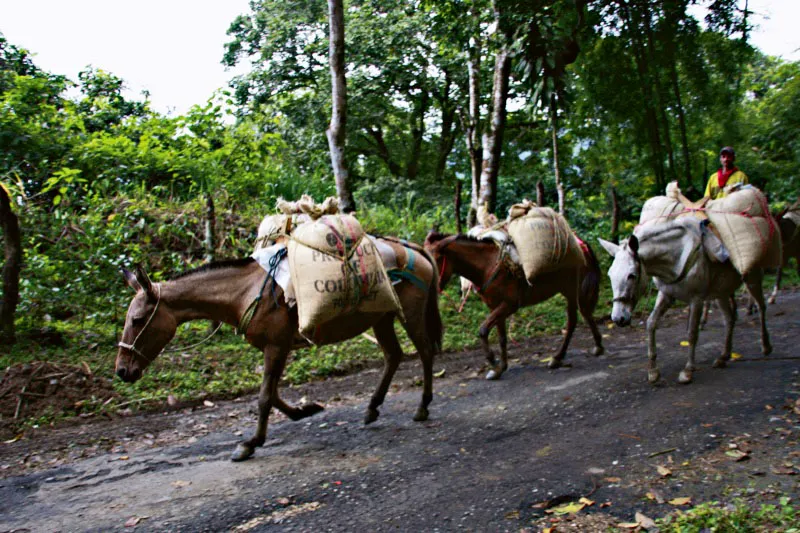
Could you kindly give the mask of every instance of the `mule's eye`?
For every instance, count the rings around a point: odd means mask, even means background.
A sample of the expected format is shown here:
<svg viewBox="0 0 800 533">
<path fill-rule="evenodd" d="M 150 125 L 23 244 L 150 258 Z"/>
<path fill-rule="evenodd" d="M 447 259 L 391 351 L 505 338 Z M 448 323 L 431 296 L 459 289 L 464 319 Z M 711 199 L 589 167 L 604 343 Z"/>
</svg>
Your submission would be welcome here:
<svg viewBox="0 0 800 533">
<path fill-rule="evenodd" d="M 133 318 L 131 322 L 133 326 L 140 326 L 144 325 L 145 321 L 145 317 L 136 317 L 138 318 Z"/>
<path fill-rule="evenodd" d="M 631 280 L 635 280 L 637 279 L 637 275 L 634 273 L 632 273 L 628 275 L 628 279 Z"/>
</svg>

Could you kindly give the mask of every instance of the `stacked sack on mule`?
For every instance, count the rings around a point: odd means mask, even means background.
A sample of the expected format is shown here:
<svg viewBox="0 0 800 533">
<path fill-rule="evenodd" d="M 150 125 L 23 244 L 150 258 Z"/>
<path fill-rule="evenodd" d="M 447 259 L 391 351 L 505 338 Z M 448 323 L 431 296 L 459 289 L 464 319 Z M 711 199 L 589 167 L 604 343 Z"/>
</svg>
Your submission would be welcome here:
<svg viewBox="0 0 800 533">
<path fill-rule="evenodd" d="M 586 265 L 583 250 L 565 218 L 551 208 L 539 207 L 528 199 L 511 206 L 507 221 L 507 230 L 515 245 L 527 280 L 530 284 L 539 275 L 566 267 Z"/>
<path fill-rule="evenodd" d="M 770 213 L 766 197 L 760 190 L 750 185 L 736 184 L 726 189 L 727 196 L 714 200 L 703 199 L 697 202 L 692 202 L 685 198 L 675 182 L 668 184 L 666 196 L 652 197 L 645 203 L 640 218 L 640 225 L 653 224 L 688 216 L 710 220 L 710 230 L 718 236 L 727 250 L 733 265 L 740 274 L 745 275 L 755 268 L 780 266 L 782 254 L 780 234 L 773 218 Z"/>
<path fill-rule="evenodd" d="M 299 333 L 313 341 L 318 327 L 334 319 L 354 313 L 376 313 L 395 312 L 402 317 L 402 310 L 375 243 L 363 230 L 356 218 L 351 215 L 339 213 L 337 199 L 329 198 L 322 204 L 316 204 L 306 195 L 297 202 L 278 201 L 279 214 L 268 216 L 261 223 L 254 256 L 265 253 L 269 247 L 286 247 L 292 294 L 298 307 Z"/>
</svg>

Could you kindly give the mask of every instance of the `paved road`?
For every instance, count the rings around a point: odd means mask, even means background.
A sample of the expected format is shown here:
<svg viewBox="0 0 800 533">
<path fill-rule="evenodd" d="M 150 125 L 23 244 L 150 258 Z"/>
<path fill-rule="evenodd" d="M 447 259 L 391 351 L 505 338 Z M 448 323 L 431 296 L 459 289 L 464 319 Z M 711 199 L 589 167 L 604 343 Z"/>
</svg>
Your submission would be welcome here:
<svg viewBox="0 0 800 533">
<path fill-rule="evenodd" d="M 235 432 L 253 429 L 252 402 L 230 402 L 200 411 L 126 419 L 93 429 L 116 435 L 112 450 L 47 470 L 0 479 L 0 531 L 131 531 L 126 522 L 137 531 L 380 531 L 521 530 L 545 514 L 539 503 L 548 500 L 570 501 L 588 495 L 596 504 L 583 512 L 605 513 L 621 520 L 632 521 L 635 510 L 659 517 L 673 508 L 644 498 L 654 488 L 665 499 L 690 495 L 694 502 L 730 497 L 732 490 L 798 494 L 797 476 L 779 474 L 793 456 L 798 464 L 797 417 L 782 407 L 800 396 L 800 293 L 785 293 L 768 312 L 775 351 L 769 358 L 760 357 L 755 321 L 743 317 L 736 332 L 734 350 L 744 356 L 722 371 L 709 367 L 721 345 L 721 319 L 715 316 L 702 334 L 695 383 L 684 387 L 675 381 L 684 361 L 684 315 L 676 308 L 660 334 L 662 382 L 654 387 L 646 382 L 643 325 L 624 330 L 606 328 L 607 355 L 596 359 L 587 355 L 589 331 L 580 325 L 567 361 L 572 367 L 550 372 L 536 354 L 554 350 L 557 338 L 539 339 L 512 346 L 513 365 L 500 382 L 483 381 L 479 353 L 445 354 L 436 365 L 448 371 L 437 383 L 429 422 L 411 422 L 421 389 L 409 385 L 419 365 L 408 360 L 376 423 L 365 428 L 361 423 L 367 393 L 378 380 L 374 371 L 319 384 L 287 396 L 295 401 L 300 393 L 329 402 L 327 411 L 298 423 L 281 420 L 270 427 L 270 441 L 248 462 L 232 463 L 227 459 L 238 438 Z M 724 455 L 736 443 L 750 454 L 750 460 L 736 462 Z M 654 466 L 667 465 L 674 474 L 662 479 Z M 179 436 L 162 446 L 160 435 L 170 433 Z M 160 433 L 151 435 L 148 423 Z"/>
</svg>

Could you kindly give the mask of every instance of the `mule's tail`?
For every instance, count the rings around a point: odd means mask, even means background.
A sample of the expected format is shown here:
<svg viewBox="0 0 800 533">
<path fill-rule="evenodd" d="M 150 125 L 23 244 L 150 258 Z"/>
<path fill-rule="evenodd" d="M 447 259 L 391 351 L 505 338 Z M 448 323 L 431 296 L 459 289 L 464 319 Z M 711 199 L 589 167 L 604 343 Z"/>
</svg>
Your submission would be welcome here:
<svg viewBox="0 0 800 533">
<path fill-rule="evenodd" d="M 585 242 L 584 256 L 586 260 L 585 274 L 581 283 L 579 299 L 582 307 L 592 312 L 595 310 L 599 299 L 599 286 L 601 278 L 601 272 L 599 263 L 593 250 L 589 244 Z"/>
<path fill-rule="evenodd" d="M 409 247 L 423 255 L 430 264 L 433 274 L 427 291 L 425 311 L 425 322 L 427 335 L 433 354 L 441 353 L 442 348 L 443 330 L 443 325 L 438 304 L 439 273 L 435 259 L 431 256 L 425 248 L 415 243 L 405 242 L 404 245 Z"/>
</svg>

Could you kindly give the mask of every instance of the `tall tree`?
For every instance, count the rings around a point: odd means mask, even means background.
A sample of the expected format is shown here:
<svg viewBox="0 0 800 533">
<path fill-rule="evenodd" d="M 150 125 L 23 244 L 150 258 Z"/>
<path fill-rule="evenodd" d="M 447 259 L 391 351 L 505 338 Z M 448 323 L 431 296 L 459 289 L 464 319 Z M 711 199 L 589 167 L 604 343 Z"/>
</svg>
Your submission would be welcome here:
<svg viewBox="0 0 800 533">
<path fill-rule="evenodd" d="M 347 108 L 347 98 L 345 68 L 345 32 L 343 0 L 329 0 L 329 31 L 330 39 L 329 54 L 332 83 L 332 115 L 329 127 L 326 131 L 340 208 L 345 213 L 355 211 L 355 203 L 349 181 L 347 166 L 345 159 L 345 152 Z"/>
<path fill-rule="evenodd" d="M 2 228 L 5 246 L 5 263 L 2 270 L 3 282 L 2 286 L 3 292 L 0 302 L 0 343 L 12 344 L 15 340 L 15 327 L 14 323 L 16 310 L 19 300 L 19 279 L 22 263 L 22 245 L 19 225 L 17 217 L 12 209 L 9 190 L 0 182 L 0 228 Z"/>
</svg>

